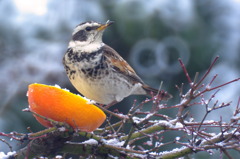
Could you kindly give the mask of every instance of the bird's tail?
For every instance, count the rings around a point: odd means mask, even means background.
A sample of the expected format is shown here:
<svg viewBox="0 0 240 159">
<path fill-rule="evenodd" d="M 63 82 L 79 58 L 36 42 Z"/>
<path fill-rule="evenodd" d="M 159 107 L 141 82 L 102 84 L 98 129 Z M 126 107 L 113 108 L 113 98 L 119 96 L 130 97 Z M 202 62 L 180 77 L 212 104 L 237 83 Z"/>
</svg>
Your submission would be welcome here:
<svg viewBox="0 0 240 159">
<path fill-rule="evenodd" d="M 142 86 L 144 90 L 145 90 L 147 95 L 151 96 L 155 96 L 157 95 L 161 100 L 165 100 L 166 101 L 172 98 L 173 96 L 165 91 L 163 90 L 158 90 L 154 88 L 151 88 L 151 87 L 147 85 L 144 85 Z"/>
</svg>

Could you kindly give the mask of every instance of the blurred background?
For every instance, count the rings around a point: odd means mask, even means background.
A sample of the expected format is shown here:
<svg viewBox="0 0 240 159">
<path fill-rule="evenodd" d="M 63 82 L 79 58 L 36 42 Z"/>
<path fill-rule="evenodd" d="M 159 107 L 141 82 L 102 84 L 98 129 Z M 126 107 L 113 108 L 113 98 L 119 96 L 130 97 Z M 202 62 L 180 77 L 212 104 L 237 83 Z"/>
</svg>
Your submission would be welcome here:
<svg viewBox="0 0 240 159">
<path fill-rule="evenodd" d="M 0 132 L 8 133 L 12 131 L 27 133 L 27 126 L 34 132 L 44 128 L 37 122 L 30 113 L 22 112 L 22 109 L 28 107 L 26 92 L 30 83 L 39 83 L 53 85 L 57 84 L 73 92 L 78 93 L 69 82 L 62 64 L 62 58 L 67 48 L 74 27 L 80 23 L 91 20 L 105 23 L 108 19 L 116 22 L 105 31 L 103 41 L 119 52 L 131 65 L 145 82 L 155 88 L 159 88 L 161 80 L 163 82 L 163 88 L 175 96 L 168 105 L 179 103 L 179 93 L 174 86 L 185 83 L 184 91 L 190 88 L 178 61 L 178 57 L 183 60 L 192 79 L 197 71 L 203 75 L 215 57 L 219 54 L 220 58 L 206 82 L 210 81 L 216 73 L 218 76 L 213 86 L 221 84 L 240 77 L 240 0 L 203 0 L 199 1 L 185 0 L 148 0 L 121 0 L 115 1 L 101 0 L 97 1 L 91 0 L 6 0 L 0 0 L 0 99 Z M 230 85 L 223 87 L 216 97 L 220 103 L 232 101 L 232 106 L 216 111 L 209 115 L 208 119 L 217 120 L 222 116 L 225 121 L 229 121 L 234 110 L 240 93 L 240 84 L 237 82 Z M 124 113 L 130 108 L 135 98 L 139 103 L 147 97 L 131 96 L 112 108 Z M 204 106 L 196 106 L 191 109 L 190 113 L 198 122 L 204 114 Z M 165 110 L 161 112 L 174 118 L 177 110 Z M 22 145 L 18 142 L 10 141 L 16 151 Z M 0 141 L 0 151 L 9 151 L 6 145 Z M 201 157 L 206 153 L 198 153 L 196 157 Z"/>
</svg>

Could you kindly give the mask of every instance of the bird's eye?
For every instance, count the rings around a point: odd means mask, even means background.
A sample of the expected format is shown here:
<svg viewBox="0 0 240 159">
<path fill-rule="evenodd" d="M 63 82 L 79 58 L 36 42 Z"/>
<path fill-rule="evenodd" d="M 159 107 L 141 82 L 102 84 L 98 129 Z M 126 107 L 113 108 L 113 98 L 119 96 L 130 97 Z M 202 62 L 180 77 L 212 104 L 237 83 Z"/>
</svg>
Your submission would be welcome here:
<svg viewBox="0 0 240 159">
<path fill-rule="evenodd" d="M 86 30 L 87 31 L 91 31 L 93 29 L 90 27 L 86 27 L 85 31 Z"/>
</svg>

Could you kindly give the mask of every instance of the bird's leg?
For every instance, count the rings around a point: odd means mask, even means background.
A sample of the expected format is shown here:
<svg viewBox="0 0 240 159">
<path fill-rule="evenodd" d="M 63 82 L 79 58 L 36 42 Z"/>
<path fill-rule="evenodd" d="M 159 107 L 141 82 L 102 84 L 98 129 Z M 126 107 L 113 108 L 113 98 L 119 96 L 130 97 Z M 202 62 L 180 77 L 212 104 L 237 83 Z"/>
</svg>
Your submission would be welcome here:
<svg viewBox="0 0 240 159">
<path fill-rule="evenodd" d="M 128 120 L 129 118 L 130 117 L 119 114 L 113 112 L 107 109 L 108 108 L 112 106 L 117 103 L 119 102 L 113 102 L 109 104 L 104 107 L 103 108 L 103 104 L 97 104 L 95 105 L 99 107 L 97 108 L 99 108 L 105 112 L 122 120 L 125 119 L 123 120 Z"/>
<path fill-rule="evenodd" d="M 114 101 L 110 103 L 105 106 L 106 110 L 107 109 L 114 105 L 118 103 L 117 101 Z"/>
</svg>

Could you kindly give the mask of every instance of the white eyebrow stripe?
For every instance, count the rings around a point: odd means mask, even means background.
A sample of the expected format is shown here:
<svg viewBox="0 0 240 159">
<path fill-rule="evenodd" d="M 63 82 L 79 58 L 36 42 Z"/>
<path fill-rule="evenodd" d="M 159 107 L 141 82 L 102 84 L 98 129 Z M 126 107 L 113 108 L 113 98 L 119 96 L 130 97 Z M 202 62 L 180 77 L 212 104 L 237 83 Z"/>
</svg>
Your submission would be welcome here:
<svg viewBox="0 0 240 159">
<path fill-rule="evenodd" d="M 99 24 L 100 23 L 92 22 L 85 22 L 87 23 L 78 24 L 80 25 L 76 26 L 72 34 L 73 35 L 77 33 L 78 31 L 82 30 L 88 26 L 93 27 L 94 26 L 98 26 Z"/>
</svg>

